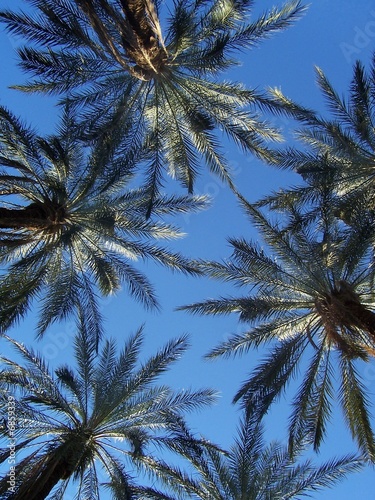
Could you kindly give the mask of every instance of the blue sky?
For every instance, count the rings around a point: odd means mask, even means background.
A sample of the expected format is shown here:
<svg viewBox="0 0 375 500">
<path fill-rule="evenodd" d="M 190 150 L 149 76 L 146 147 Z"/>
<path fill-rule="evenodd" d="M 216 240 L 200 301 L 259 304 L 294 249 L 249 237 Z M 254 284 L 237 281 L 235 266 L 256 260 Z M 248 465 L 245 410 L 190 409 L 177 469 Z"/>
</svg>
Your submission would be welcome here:
<svg viewBox="0 0 375 500">
<path fill-rule="evenodd" d="M 174 310 L 177 306 L 219 296 L 240 293 L 226 285 L 203 278 L 195 279 L 169 273 L 163 269 L 149 264 L 144 267 L 155 286 L 162 308 L 160 313 L 148 313 L 124 292 L 102 301 L 102 310 L 105 317 L 107 334 L 120 341 L 144 322 L 147 339 L 145 354 L 150 354 L 169 339 L 189 332 L 191 348 L 164 380 L 177 388 L 210 386 L 219 390 L 221 394 L 218 404 L 210 409 L 193 416 L 190 421 L 195 430 L 224 447 L 230 445 L 236 430 L 239 412 L 231 403 L 234 393 L 265 351 L 253 352 L 241 358 L 206 362 L 201 357 L 228 335 L 242 329 L 235 316 L 215 318 L 193 316 Z M 340 94 L 345 93 L 350 81 L 354 60 L 359 59 L 368 64 L 375 46 L 375 6 L 372 0 L 312 0 L 305 16 L 292 27 L 263 42 L 260 46 L 239 56 L 243 63 L 228 75 L 228 79 L 243 82 L 248 88 L 280 87 L 283 92 L 298 102 L 316 109 L 323 109 L 323 101 L 315 82 L 314 65 L 321 67 Z M 212 198 L 212 206 L 204 212 L 176 219 L 186 236 L 173 244 L 173 248 L 189 256 L 218 260 L 229 257 L 231 251 L 226 238 L 238 236 L 256 239 L 256 234 L 241 211 L 234 195 L 213 176 L 204 172 L 197 184 L 197 193 L 208 193 Z M 53 132 L 58 117 L 51 98 L 24 95 L 6 88 L 13 83 L 21 83 L 24 78 L 17 68 L 14 48 L 18 42 L 1 31 L 0 36 L 0 53 L 2 64 L 0 76 L 0 102 L 32 124 L 43 134 Z M 236 181 L 242 192 L 251 202 L 272 190 L 297 181 L 293 175 L 277 171 L 250 157 L 245 157 L 224 141 L 223 144 L 236 174 Z M 72 328 L 70 323 L 53 325 L 40 343 L 34 340 L 32 314 L 29 318 L 10 333 L 41 351 L 52 365 L 66 362 L 71 355 Z M 322 490 L 311 498 L 349 500 L 373 498 L 374 470 L 369 468 L 363 472 L 352 475 L 333 489 Z M 317 462 L 356 450 L 342 421 L 342 416 L 339 410 L 333 417 L 326 441 L 320 454 L 312 458 Z M 284 439 L 289 408 L 287 396 L 272 411 L 266 421 L 268 439 Z M 362 366 L 360 372 L 367 387 L 370 400 L 375 401 L 375 363 Z M 277 117 L 273 122 L 281 128 L 287 141 L 292 141 L 292 121 Z M 257 0 L 255 4 L 254 14 L 272 6 L 278 2 Z M 24 3 L 20 0 L 1 0 L 2 6 L 17 7 Z"/>
</svg>

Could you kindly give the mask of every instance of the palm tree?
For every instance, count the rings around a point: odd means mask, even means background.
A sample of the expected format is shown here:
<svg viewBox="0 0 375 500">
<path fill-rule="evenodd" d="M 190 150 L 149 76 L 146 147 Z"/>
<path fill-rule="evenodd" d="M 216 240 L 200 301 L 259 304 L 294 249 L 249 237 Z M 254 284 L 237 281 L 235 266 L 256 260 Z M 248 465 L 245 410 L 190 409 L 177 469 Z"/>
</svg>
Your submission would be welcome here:
<svg viewBox="0 0 375 500">
<path fill-rule="evenodd" d="M 273 90 L 274 108 L 295 117 L 300 127 L 296 133 L 296 138 L 304 147 L 291 147 L 277 151 L 274 160 L 274 165 L 284 169 L 291 169 L 301 175 L 306 184 L 298 189 L 290 189 L 266 198 L 261 202 L 279 208 L 288 204 L 290 199 L 298 199 L 301 204 L 314 202 L 315 193 L 321 189 L 322 182 L 330 182 L 335 196 L 331 198 L 336 208 L 336 215 L 353 227 L 364 223 L 375 228 L 374 221 L 375 209 L 374 198 L 375 126 L 375 109 L 374 105 L 375 83 L 375 54 L 369 72 L 360 61 L 356 62 L 353 69 L 353 76 L 346 97 L 341 97 L 320 68 L 316 68 L 317 83 L 326 102 L 330 115 L 325 117 L 294 102 L 277 90 Z"/>
<path fill-rule="evenodd" d="M 204 197 L 159 197 L 154 204 L 154 218 L 146 220 L 147 194 L 144 189 L 133 189 L 129 187 L 137 158 L 136 153 L 129 151 L 127 155 L 121 150 L 116 154 L 107 154 L 105 145 L 99 145 L 94 148 L 84 148 L 71 134 L 71 121 L 67 111 L 59 135 L 43 138 L 24 125 L 6 109 L 0 107 L 0 200 L 0 262 L 3 267 L 0 279 L 0 325 L 3 332 L 26 314 L 34 299 L 38 300 L 40 316 L 37 332 L 40 337 L 52 322 L 73 313 L 84 318 L 91 333 L 98 341 L 102 332 L 102 322 L 97 298 L 98 292 L 107 295 L 118 291 L 122 283 L 126 283 L 131 294 L 148 307 L 157 307 L 158 303 L 152 286 L 144 274 L 136 269 L 131 262 L 140 259 L 151 259 L 171 269 L 193 274 L 199 273 L 192 262 L 181 256 L 154 244 L 154 240 L 176 238 L 181 234 L 175 227 L 162 221 L 161 217 L 203 208 L 206 204 Z M 128 175 L 123 175 L 125 162 Z"/>
<path fill-rule="evenodd" d="M 15 487 L 9 488 L 9 474 L 0 479 L 0 491 L 3 499 L 14 500 L 42 500 L 52 493 L 54 499 L 62 499 L 69 484 L 77 484 L 77 498 L 97 499 L 101 488 L 100 477 L 104 476 L 121 487 L 122 499 L 133 500 L 143 497 L 143 490 L 152 492 L 152 488 L 137 484 L 132 475 L 137 469 L 139 479 L 148 467 L 146 457 L 152 459 L 153 447 L 159 448 L 169 444 L 181 427 L 185 428 L 183 416 L 186 412 L 203 407 L 216 399 L 212 389 L 174 391 L 166 385 L 155 385 L 156 379 L 176 361 L 187 348 L 187 340 L 185 336 L 172 340 L 156 353 L 141 363 L 139 358 L 144 336 L 141 328 L 127 339 L 120 354 L 116 353 L 116 343 L 108 339 L 98 355 L 95 344 L 90 340 L 85 327 L 81 325 L 74 343 L 76 367 L 63 366 L 51 371 L 38 353 L 7 337 L 23 361 L 19 363 L 3 357 L 0 378 L 2 400 L 1 417 L 1 435 L 5 443 L 15 440 L 13 452 L 17 454 L 17 464 L 13 467 L 17 479 Z M 17 417 L 16 424 L 9 420 L 9 402 L 11 398 Z M 7 461 L 12 451 L 8 446 L 1 450 L 1 462 Z"/>
<path fill-rule="evenodd" d="M 299 0 L 288 1 L 282 8 L 274 8 L 253 21 L 247 19 L 252 2 L 248 0 L 175 1 L 169 8 L 165 30 L 160 29 L 159 2 L 154 3 L 150 0 L 103 0 L 85 1 L 46 0 L 31 3 L 36 10 L 30 14 L 1 11 L 0 16 L 9 31 L 23 36 L 30 44 L 19 50 L 21 65 L 33 77 L 27 84 L 14 87 L 29 92 L 45 92 L 66 95 L 81 116 L 81 134 L 87 140 L 111 138 L 113 144 L 112 131 L 120 131 L 122 145 L 136 144 L 141 148 L 147 148 L 152 154 L 145 164 L 145 185 L 149 193 L 149 213 L 162 183 L 164 169 L 192 192 L 202 159 L 213 172 L 232 186 L 232 179 L 228 162 L 221 151 L 222 136 L 217 131 L 223 132 L 243 149 L 272 160 L 264 141 L 270 139 L 279 139 L 278 133 L 257 116 L 256 104 L 267 104 L 267 99 L 253 90 L 246 90 L 242 85 L 219 81 L 219 75 L 238 62 L 233 59 L 233 52 L 256 45 L 274 32 L 288 27 L 304 10 Z"/>
<path fill-rule="evenodd" d="M 188 434 L 185 444 L 181 439 L 175 449 L 192 464 L 193 475 L 189 476 L 177 470 L 171 476 L 172 484 L 178 481 L 189 496 L 180 495 L 184 498 L 210 500 L 284 500 L 292 498 L 299 498 L 303 495 L 309 496 L 309 492 L 332 486 L 351 472 L 360 470 L 365 463 L 357 457 L 349 455 L 340 459 L 334 459 L 319 466 L 314 466 L 310 460 L 301 460 L 302 449 L 298 448 L 292 458 L 289 453 L 288 448 L 277 441 L 265 444 L 263 427 L 260 422 L 252 419 L 245 415 L 240 422 L 238 434 L 228 452 L 223 452 L 207 443 L 206 447 L 202 444 L 195 445 Z M 144 498 L 157 498 L 150 495 Z"/>
<path fill-rule="evenodd" d="M 290 450 L 306 439 L 318 450 L 326 433 L 327 424 L 332 411 L 336 382 L 338 386 L 337 397 L 342 407 L 346 422 L 361 451 L 371 460 L 375 461 L 375 443 L 366 391 L 358 373 L 358 363 L 368 361 L 375 355 L 374 270 L 372 253 L 369 249 L 369 234 L 362 231 L 347 231 L 343 223 L 334 217 L 329 207 L 322 202 L 320 221 L 307 224 L 296 207 L 273 222 L 260 211 L 242 199 L 245 211 L 258 230 L 266 246 L 240 238 L 229 240 L 234 250 L 231 258 L 224 262 L 202 262 L 201 267 L 209 276 L 250 288 L 244 297 L 233 297 L 208 300 L 180 308 L 202 314 L 220 314 L 237 313 L 241 321 L 251 326 L 249 330 L 232 336 L 209 353 L 207 357 L 226 356 L 244 353 L 263 344 L 273 343 L 269 354 L 253 371 L 249 379 L 244 383 L 235 396 L 234 401 L 241 401 L 253 418 L 260 419 L 268 410 L 270 406 L 286 389 L 290 381 L 297 376 L 299 365 L 308 365 L 293 401 L 289 427 Z"/>
</svg>

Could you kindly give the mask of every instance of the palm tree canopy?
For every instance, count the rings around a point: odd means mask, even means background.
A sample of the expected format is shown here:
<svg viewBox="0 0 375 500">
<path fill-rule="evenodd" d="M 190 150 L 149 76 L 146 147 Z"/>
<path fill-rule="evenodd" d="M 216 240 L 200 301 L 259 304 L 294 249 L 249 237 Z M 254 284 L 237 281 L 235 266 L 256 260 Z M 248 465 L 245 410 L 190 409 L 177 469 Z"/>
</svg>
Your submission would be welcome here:
<svg viewBox="0 0 375 500">
<path fill-rule="evenodd" d="M 210 389 L 174 391 L 166 385 L 156 384 L 156 380 L 178 359 L 188 346 L 185 336 L 170 341 L 160 350 L 141 363 L 140 356 L 144 335 L 141 328 L 127 339 L 121 352 L 117 354 L 116 343 L 107 339 L 99 354 L 82 324 L 75 340 L 76 367 L 63 366 L 51 371 L 39 354 L 12 339 L 8 338 L 22 360 L 21 364 L 3 357 L 0 378 L 2 403 L 1 436 L 9 442 L 9 430 L 7 408 L 10 398 L 14 404 L 17 417 L 17 425 L 13 435 L 16 439 L 18 461 L 16 467 L 17 484 L 14 492 L 10 491 L 7 475 L 0 480 L 1 497 L 9 500 L 34 499 L 42 500 L 53 490 L 53 498 L 62 499 L 68 485 L 72 481 L 77 484 L 77 498 L 98 499 L 101 486 L 99 479 L 103 473 L 112 482 L 122 487 L 122 499 L 133 500 L 142 497 L 143 486 L 136 483 L 132 475 L 136 469 L 139 477 L 151 467 L 154 448 L 170 447 L 169 442 L 178 439 L 178 430 L 185 427 L 184 414 L 212 403 L 215 399 L 215 392 Z M 1 462 L 7 461 L 10 453 L 8 446 L 1 450 Z M 145 491 L 153 490 L 145 487 Z"/>
<path fill-rule="evenodd" d="M 0 107 L 0 261 L 3 269 L 0 278 L 0 325 L 3 332 L 27 313 L 34 299 L 38 299 L 40 316 L 37 335 L 42 335 L 51 323 L 72 313 L 84 317 L 93 336 L 99 340 L 102 331 L 101 320 L 97 297 L 98 293 L 106 295 L 117 291 L 122 283 L 127 284 L 130 294 L 148 307 L 157 307 L 158 303 L 152 286 L 144 274 L 135 267 L 133 262 L 139 259 L 150 259 L 171 269 L 193 274 L 199 273 L 193 262 L 154 243 L 154 240 L 175 238 L 182 234 L 173 225 L 163 222 L 162 217 L 203 208 L 207 203 L 205 197 L 160 197 L 155 200 L 153 217 L 146 220 L 147 196 L 144 189 L 129 188 L 138 153 L 130 151 L 126 156 L 122 150 L 115 154 L 107 154 L 105 145 L 100 144 L 92 148 L 84 148 L 71 134 L 69 114 L 65 115 L 59 135 L 43 138 L 24 125 L 6 109 Z M 125 162 L 128 175 L 123 175 Z"/>
<path fill-rule="evenodd" d="M 279 208 L 286 204 L 292 199 L 299 199 L 300 203 L 311 203 L 323 184 L 329 181 L 336 195 L 331 199 L 336 208 L 336 215 L 346 222 L 354 226 L 364 222 L 375 228 L 374 220 L 375 208 L 373 198 L 375 150 L 375 109 L 374 105 L 375 85 L 375 55 L 368 71 L 360 61 L 356 62 L 353 68 L 353 76 L 346 96 L 341 97 L 320 68 L 316 68 L 317 83 L 326 102 L 329 115 L 323 116 L 296 103 L 278 90 L 272 90 L 275 108 L 296 118 L 299 127 L 296 132 L 296 138 L 304 147 L 291 147 L 277 151 L 274 161 L 275 166 L 285 169 L 292 169 L 301 175 L 308 185 L 298 189 L 293 189 L 265 198 L 263 202 Z"/>
<path fill-rule="evenodd" d="M 346 422 L 361 451 L 373 460 L 375 459 L 375 443 L 366 393 L 356 368 L 360 361 L 367 361 L 375 355 L 374 270 L 372 255 L 366 235 L 360 232 L 346 231 L 343 223 L 334 218 L 329 208 L 322 206 L 320 223 L 299 224 L 301 218 L 297 209 L 275 222 L 271 221 L 257 209 L 242 200 L 243 206 L 269 249 L 269 253 L 257 243 L 239 239 L 229 240 L 234 250 L 231 259 L 224 262 L 202 262 L 202 268 L 209 276 L 250 288 L 246 296 L 238 298 L 232 297 L 206 301 L 182 307 L 195 313 L 216 314 L 238 313 L 241 321 L 251 325 L 248 331 L 236 334 L 212 350 L 209 357 L 244 353 L 254 347 L 271 342 L 275 345 L 236 394 L 235 401 L 240 400 L 254 418 L 261 418 L 268 410 L 271 403 L 281 395 L 297 372 L 303 358 L 309 365 L 294 400 L 289 429 L 291 449 L 304 439 L 309 440 L 317 450 L 324 439 L 334 396 L 334 373 L 336 369 L 339 388 L 337 396 L 342 406 Z"/>
<path fill-rule="evenodd" d="M 364 466 L 364 461 L 353 455 L 331 460 L 316 467 L 311 461 L 301 459 L 303 448 L 298 446 L 293 455 L 289 453 L 288 447 L 277 441 L 266 443 L 264 438 L 263 425 L 245 413 L 239 424 L 238 432 L 233 444 L 228 451 L 222 450 L 208 442 L 195 443 L 186 432 L 184 440 L 179 439 L 174 449 L 190 463 L 192 472 L 188 474 L 182 470 L 166 468 L 165 472 L 161 463 L 154 464 L 169 477 L 169 482 L 175 486 L 179 484 L 180 488 L 175 490 L 181 499 L 222 500 L 284 500 L 294 498 L 299 498 L 319 489 L 333 486 L 351 472 L 359 471 Z M 159 497 L 150 495 L 144 497 L 153 500 Z M 176 497 L 166 496 L 162 498 L 169 500 Z"/>
<path fill-rule="evenodd" d="M 0 11 L 0 17 L 10 32 L 23 36 L 30 43 L 19 51 L 21 67 L 33 76 L 27 84 L 15 87 L 27 91 L 37 91 L 61 94 L 63 102 L 66 94 L 81 116 L 81 131 L 86 140 L 111 136 L 113 131 L 121 131 L 121 140 L 124 145 L 136 144 L 153 152 L 145 165 L 145 185 L 149 192 L 150 210 L 163 179 L 165 169 L 191 192 L 202 160 L 207 164 L 210 170 L 232 185 L 230 167 L 220 148 L 221 138 L 216 132 L 223 132 L 242 148 L 263 157 L 271 158 L 263 140 L 279 139 L 279 134 L 259 117 L 254 105 L 261 103 L 267 106 L 267 99 L 253 90 L 247 90 L 241 85 L 219 80 L 219 75 L 238 62 L 233 57 L 234 52 L 256 45 L 275 32 L 286 28 L 305 11 L 300 1 L 290 1 L 280 8 L 274 8 L 254 20 L 248 18 L 253 2 L 249 0 L 174 1 L 163 19 L 165 27 L 162 31 L 159 13 L 159 2 L 153 3 L 149 0 L 125 1 L 121 0 L 69 1 L 61 0 L 31 1 L 33 9 L 30 14 Z"/>
</svg>

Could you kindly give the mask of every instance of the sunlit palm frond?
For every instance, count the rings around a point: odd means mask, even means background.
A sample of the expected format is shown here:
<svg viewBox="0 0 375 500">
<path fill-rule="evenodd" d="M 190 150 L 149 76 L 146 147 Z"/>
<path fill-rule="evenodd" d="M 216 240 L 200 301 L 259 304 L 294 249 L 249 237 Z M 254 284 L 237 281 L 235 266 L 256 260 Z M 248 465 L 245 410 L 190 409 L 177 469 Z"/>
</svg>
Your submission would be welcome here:
<svg viewBox="0 0 375 500">
<path fill-rule="evenodd" d="M 369 215 L 370 227 L 374 230 L 371 215 L 373 211 L 373 183 L 375 140 L 374 128 L 375 122 L 372 96 L 374 92 L 374 60 L 368 71 L 361 62 L 357 61 L 354 65 L 351 83 L 344 96 L 339 95 L 321 68 L 316 68 L 317 82 L 325 101 L 328 111 L 327 116 L 320 115 L 309 110 L 287 98 L 278 90 L 272 91 L 274 101 L 280 112 L 285 112 L 295 117 L 300 127 L 296 132 L 296 137 L 303 147 L 298 146 L 277 151 L 274 158 L 274 165 L 293 170 L 301 175 L 308 187 L 294 190 L 294 196 L 303 202 L 306 189 L 316 193 L 329 184 L 332 190 L 331 202 L 335 208 L 335 215 L 355 229 L 357 222 L 356 215 L 358 206 L 361 206 L 361 213 Z M 282 206 L 286 200 L 276 194 L 274 197 L 265 200 L 261 203 Z M 309 199 L 312 203 L 310 210 L 317 206 L 317 197 Z"/>
</svg>

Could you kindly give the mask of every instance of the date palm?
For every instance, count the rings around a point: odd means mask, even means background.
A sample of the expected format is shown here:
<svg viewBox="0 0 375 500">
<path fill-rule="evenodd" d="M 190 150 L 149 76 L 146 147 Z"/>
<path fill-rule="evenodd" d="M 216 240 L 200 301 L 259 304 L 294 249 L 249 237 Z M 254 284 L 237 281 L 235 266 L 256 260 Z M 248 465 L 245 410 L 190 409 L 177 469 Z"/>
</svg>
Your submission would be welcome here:
<svg viewBox="0 0 375 500">
<path fill-rule="evenodd" d="M 333 486 L 349 473 L 360 470 L 364 463 L 357 457 L 349 455 L 339 459 L 333 459 L 317 467 L 309 460 L 301 460 L 302 448 L 295 450 L 294 457 L 290 456 L 288 447 L 277 441 L 265 443 L 263 426 L 260 422 L 252 419 L 245 415 L 241 420 L 235 440 L 228 452 L 224 452 L 212 446 L 190 445 L 192 439 L 187 435 L 186 443 L 180 440 L 175 449 L 190 462 L 193 468 L 193 475 L 189 477 L 178 472 L 170 477 L 175 482 L 177 478 L 188 494 L 186 498 L 206 500 L 284 500 L 292 498 L 299 498 L 319 489 Z M 145 498 L 156 498 L 149 496 Z"/>
<path fill-rule="evenodd" d="M 261 418 L 297 375 L 300 365 L 307 366 L 297 393 L 293 400 L 289 429 L 290 449 L 306 438 L 318 450 L 327 432 L 327 424 L 333 408 L 336 380 L 338 384 L 337 398 L 341 405 L 345 420 L 362 453 L 375 461 L 375 443 L 366 391 L 358 373 L 359 364 L 370 360 L 375 356 L 374 266 L 366 232 L 346 231 L 344 224 L 333 216 L 329 206 L 322 205 L 320 220 L 309 224 L 302 223 L 298 209 L 283 213 L 281 218 L 273 222 L 250 204 L 242 200 L 246 212 L 257 229 L 265 245 L 239 238 L 230 240 L 233 250 L 232 258 L 224 262 L 202 262 L 202 269 L 213 278 L 235 283 L 249 289 L 245 296 L 237 298 L 233 297 L 210 300 L 182 307 L 193 312 L 203 314 L 220 314 L 237 313 L 241 321 L 251 326 L 247 331 L 234 335 L 211 351 L 207 357 L 227 356 L 246 353 L 252 348 L 271 343 L 270 353 L 254 370 L 235 396 L 234 401 L 241 401 L 255 419 Z"/>
<path fill-rule="evenodd" d="M 16 484 L 13 491 L 9 487 L 8 474 L 0 479 L 1 498 L 11 500 L 41 500 L 52 494 L 54 499 L 62 499 L 69 484 L 77 487 L 77 498 L 97 499 L 102 488 L 101 481 L 106 477 L 115 484 L 121 486 L 122 499 L 133 500 L 144 497 L 142 492 L 153 490 L 140 484 L 132 476 L 137 469 L 139 478 L 149 467 L 147 457 L 151 460 L 156 451 L 169 443 L 176 435 L 179 440 L 179 427 L 185 428 L 184 419 L 185 413 L 212 403 L 216 397 L 212 389 L 173 391 L 170 387 L 156 383 L 157 379 L 176 361 L 187 348 L 187 338 L 183 337 L 172 340 L 156 353 L 141 362 L 140 357 L 144 336 L 141 328 L 127 339 L 121 352 L 117 354 L 116 343 L 107 339 L 98 355 L 95 344 L 91 342 L 82 324 L 74 343 L 76 367 L 64 365 L 52 371 L 36 352 L 9 338 L 21 362 L 2 357 L 2 368 L 0 374 L 1 393 L 3 401 L 1 435 L 5 445 L 9 443 L 8 401 L 12 399 L 17 417 L 16 429 L 12 435 L 16 442 L 17 462 L 15 466 Z M 10 449 L 6 446 L 1 451 L 1 462 L 6 462 L 10 455 Z"/>
<path fill-rule="evenodd" d="M 146 220 L 147 198 L 145 190 L 129 188 L 137 156 L 131 152 L 107 155 L 105 146 L 99 145 L 94 148 L 84 148 L 71 134 L 71 121 L 67 111 L 59 135 L 42 138 L 5 109 L 0 107 L 0 261 L 2 268 L 0 279 L 0 325 L 3 332 L 25 315 L 33 302 L 38 301 L 40 317 L 37 330 L 39 337 L 53 321 L 61 319 L 72 313 L 84 318 L 93 336 L 99 340 L 102 329 L 98 294 L 106 295 L 116 292 L 122 284 L 126 284 L 132 296 L 148 307 L 157 307 L 158 303 L 152 286 L 145 275 L 132 264 L 138 259 L 150 259 L 171 269 L 194 274 L 198 272 L 190 261 L 155 244 L 155 240 L 175 238 L 181 234 L 175 227 L 162 221 L 163 216 L 205 207 L 204 197 L 159 197 L 154 204 L 154 217 Z M 127 176 L 124 175 L 124 162 L 127 166 Z"/>
<path fill-rule="evenodd" d="M 296 137 L 303 147 L 292 147 L 277 151 L 274 164 L 283 169 L 291 169 L 300 174 L 307 183 L 299 189 L 291 189 L 265 198 L 261 204 L 267 203 L 275 208 L 279 208 L 288 203 L 290 199 L 297 199 L 302 203 L 314 203 L 315 193 L 321 189 L 322 182 L 330 182 L 335 196 L 331 198 L 336 208 L 336 215 L 353 227 L 365 223 L 374 227 L 375 204 L 374 200 L 375 128 L 375 109 L 374 104 L 375 84 L 375 57 L 368 72 L 360 61 L 355 62 L 351 83 L 346 96 L 342 98 L 320 68 L 316 69 L 317 83 L 326 102 L 330 114 L 323 116 L 296 103 L 278 90 L 273 91 L 274 104 L 280 111 L 288 113 L 296 118 L 300 126 L 296 132 Z"/>
<path fill-rule="evenodd" d="M 19 50 L 21 65 L 32 77 L 28 84 L 15 86 L 27 92 L 48 92 L 68 96 L 81 116 L 81 131 L 85 139 L 112 138 L 112 131 L 120 131 L 123 146 L 135 143 L 150 150 L 152 154 L 145 164 L 145 183 L 150 197 L 149 212 L 163 180 L 165 169 L 191 192 L 202 160 L 222 179 L 232 185 L 229 165 L 220 147 L 223 132 L 242 148 L 264 158 L 271 158 L 264 141 L 279 138 L 278 133 L 257 116 L 256 105 L 263 102 L 263 96 L 240 85 L 220 80 L 220 75 L 237 62 L 233 57 L 233 53 L 255 45 L 273 33 L 290 25 L 305 10 L 299 1 L 290 1 L 280 8 L 274 8 L 251 22 L 248 17 L 253 2 L 248 0 L 175 1 L 168 5 L 168 13 L 162 17 L 166 27 L 161 29 L 158 1 L 154 5 L 151 0 L 77 0 L 70 2 L 63 0 L 40 0 L 30 2 L 34 10 L 27 14 L 10 11 L 0 11 L 0 17 L 10 32 L 23 36 L 29 44 Z"/>
</svg>

